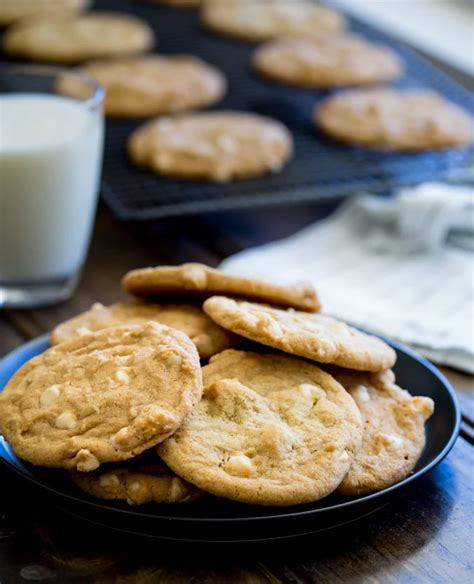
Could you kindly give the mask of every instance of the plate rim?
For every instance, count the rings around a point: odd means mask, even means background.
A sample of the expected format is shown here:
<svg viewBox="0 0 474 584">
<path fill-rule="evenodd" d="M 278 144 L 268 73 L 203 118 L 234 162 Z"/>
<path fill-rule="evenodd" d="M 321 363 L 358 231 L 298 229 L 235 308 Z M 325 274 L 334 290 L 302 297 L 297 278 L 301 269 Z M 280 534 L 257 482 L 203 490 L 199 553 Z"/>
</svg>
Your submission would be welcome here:
<svg viewBox="0 0 474 584">
<path fill-rule="evenodd" d="M 318 535 L 333 529 L 340 529 L 366 518 L 384 509 L 389 503 L 389 501 L 383 501 L 377 506 L 359 515 L 350 518 L 327 527 L 325 526 L 320 529 L 302 532 L 298 531 L 290 535 L 284 535 L 268 537 L 229 539 L 225 538 L 213 539 L 207 539 L 191 538 L 162 535 L 157 535 L 141 532 L 124 527 L 118 527 L 115 525 L 110 525 L 89 517 L 81 517 L 75 512 L 63 507 L 60 508 L 62 512 L 93 525 L 99 526 L 103 528 L 106 527 L 118 533 L 149 538 L 157 540 L 162 540 L 168 543 L 173 542 L 177 542 L 185 544 L 221 544 L 225 545 L 232 544 L 275 543 Z"/>
<path fill-rule="evenodd" d="M 119 513 L 123 515 L 160 521 L 167 521 L 172 520 L 181 523 L 190 523 L 194 522 L 208 524 L 230 523 L 237 524 L 261 522 L 267 522 L 303 518 L 310 516 L 316 516 L 331 512 L 339 512 L 347 508 L 368 503 L 389 495 L 427 474 L 447 456 L 453 447 L 459 435 L 461 420 L 461 414 L 458 398 L 451 384 L 438 368 L 427 359 L 412 349 L 403 344 L 379 334 L 375 334 L 399 352 L 404 353 L 427 368 L 441 383 L 448 395 L 453 406 L 454 418 L 454 424 L 448 440 L 436 457 L 425 466 L 401 481 L 379 491 L 333 505 L 316 509 L 296 510 L 275 515 L 262 515 L 250 517 L 192 517 L 163 515 L 144 513 L 134 509 L 126 509 L 83 499 L 56 489 L 34 477 L 29 476 L 23 469 L 13 464 L 4 457 L 5 445 L 10 445 L 0 434 L 0 462 L 27 480 L 52 494 L 58 495 L 77 504 L 91 506 L 107 512 Z M 23 344 L 6 354 L 0 361 L 0 370 L 25 352 L 43 344 L 50 339 L 50 334 L 46 333 Z"/>
</svg>

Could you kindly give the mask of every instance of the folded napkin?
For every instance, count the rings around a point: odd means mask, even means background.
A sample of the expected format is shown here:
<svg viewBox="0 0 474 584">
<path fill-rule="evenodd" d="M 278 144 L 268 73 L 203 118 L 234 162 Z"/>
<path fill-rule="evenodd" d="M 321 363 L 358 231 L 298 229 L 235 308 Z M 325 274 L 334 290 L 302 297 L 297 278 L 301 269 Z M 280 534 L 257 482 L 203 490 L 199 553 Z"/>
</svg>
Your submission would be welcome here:
<svg viewBox="0 0 474 584">
<path fill-rule="evenodd" d="M 408 344 L 435 362 L 474 373 L 474 188 L 437 183 L 429 183 L 414 188 L 404 189 L 391 198 L 382 198 L 371 195 L 360 195 L 347 201 L 329 218 L 312 225 L 286 239 L 241 252 L 225 260 L 220 267 L 227 272 L 279 282 L 306 280 L 313 282 L 321 297 L 324 312 Z"/>
</svg>

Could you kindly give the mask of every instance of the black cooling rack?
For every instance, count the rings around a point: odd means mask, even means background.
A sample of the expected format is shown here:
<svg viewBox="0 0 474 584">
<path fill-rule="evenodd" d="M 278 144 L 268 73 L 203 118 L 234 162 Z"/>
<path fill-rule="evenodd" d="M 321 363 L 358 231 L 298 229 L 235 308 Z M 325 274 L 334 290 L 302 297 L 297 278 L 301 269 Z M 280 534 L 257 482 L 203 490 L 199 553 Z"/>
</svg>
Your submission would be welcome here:
<svg viewBox="0 0 474 584">
<path fill-rule="evenodd" d="M 282 172 L 257 179 L 224 184 L 170 180 L 133 167 L 128 160 L 125 146 L 128 135 L 142 122 L 109 120 L 107 124 L 103 180 L 103 198 L 119 219 L 134 220 L 153 219 L 204 212 L 342 197 L 362 191 L 381 192 L 397 186 L 417 183 L 438 177 L 473 158 L 473 148 L 415 154 L 378 153 L 341 145 L 317 132 L 311 122 L 313 108 L 328 92 L 287 88 L 264 80 L 252 73 L 249 64 L 254 45 L 222 38 L 200 29 L 197 11 L 172 9 L 137 1 L 98 0 L 95 8 L 131 12 L 147 20 L 159 36 L 158 51 L 162 53 L 193 53 L 214 64 L 226 74 L 229 86 L 227 96 L 216 108 L 253 111 L 279 119 L 291 129 L 295 144 L 295 156 Z M 406 62 L 407 74 L 397 85 L 401 87 L 428 87 L 438 90 L 453 101 L 474 111 L 473 96 L 450 78 L 419 56 L 407 46 L 355 19 L 350 19 L 351 29 L 372 40 L 384 43 L 394 48 Z"/>
</svg>

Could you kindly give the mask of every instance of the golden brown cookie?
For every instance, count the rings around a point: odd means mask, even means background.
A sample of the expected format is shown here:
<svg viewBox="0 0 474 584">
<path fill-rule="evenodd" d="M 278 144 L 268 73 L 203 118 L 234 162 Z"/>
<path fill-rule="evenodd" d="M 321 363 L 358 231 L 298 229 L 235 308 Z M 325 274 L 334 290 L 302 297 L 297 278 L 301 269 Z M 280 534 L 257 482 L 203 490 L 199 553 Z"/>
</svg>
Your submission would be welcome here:
<svg viewBox="0 0 474 584">
<path fill-rule="evenodd" d="M 201 368 L 196 348 L 187 336 L 176 330 L 150 321 L 147 325 L 110 328 L 57 345 L 29 361 L 11 378 L 0 396 L 0 432 L 11 445 L 18 456 L 36 465 L 91 471 L 103 463 L 130 459 L 159 443 L 175 431 L 200 399 L 202 390 Z"/>
<path fill-rule="evenodd" d="M 86 473 L 72 472 L 71 479 L 84 491 L 95 498 L 110 500 L 124 500 L 131 505 L 140 505 L 151 502 L 160 503 L 187 503 L 198 499 L 203 493 L 196 487 L 179 478 L 167 467 L 158 458 L 156 463 L 137 463 L 132 462 L 102 468 L 97 471 Z"/>
<path fill-rule="evenodd" d="M 215 182 L 224 182 L 261 176 L 269 172 L 278 172 L 291 157 L 293 149 L 292 137 L 286 127 L 278 121 L 255 114 L 227 111 L 204 113 L 184 114 L 171 118 L 159 118 L 146 123 L 133 132 L 129 140 L 128 147 L 131 159 L 137 166 L 148 168 L 157 174 L 181 179 L 204 180 Z"/>
<path fill-rule="evenodd" d="M 140 298 L 171 294 L 198 296 L 204 298 L 217 294 L 221 294 L 263 301 L 272 304 L 292 307 L 313 312 L 320 310 L 320 304 L 315 289 L 310 283 L 301 282 L 290 285 L 279 285 L 229 274 L 199 263 L 188 263 L 176 266 L 161 266 L 134 270 L 127 273 L 122 280 L 122 286 L 125 291 Z"/>
<path fill-rule="evenodd" d="M 159 446 L 159 455 L 178 475 L 202 489 L 215 495 L 247 503 L 263 505 L 292 505 L 311 502 L 326 496 L 338 486 L 347 472 L 360 445 L 362 428 L 360 414 L 353 400 L 341 385 L 315 365 L 296 358 L 282 355 L 267 355 L 230 350 L 213 357 L 208 365 L 203 368 L 204 388 L 203 398 L 193 413 L 173 436 Z"/>
<path fill-rule="evenodd" d="M 340 31 L 345 27 L 346 21 L 342 15 L 326 7 L 316 4 L 311 0 L 208 0 L 201 10 L 201 22 L 207 28 L 219 34 L 251 42 L 257 42 L 283 36 L 297 36 L 306 35 L 318 37 Z"/>
<path fill-rule="evenodd" d="M 403 64 L 396 54 L 388 47 L 371 43 L 358 36 L 346 34 L 324 37 L 320 39 L 308 38 L 277 39 L 263 45 L 256 50 L 253 57 L 253 67 L 264 76 L 283 83 L 310 88 L 328 88 L 338 86 L 367 84 L 392 80 L 399 77 L 403 71 Z"/>
<path fill-rule="evenodd" d="M 283 351 L 322 363 L 330 363 L 349 368 L 366 371 L 381 371 L 393 366 L 396 359 L 396 352 L 380 339 L 359 331 L 336 319 L 320 314 L 310 314 L 298 311 L 278 309 L 255 303 L 235 300 L 221 296 L 214 296 L 205 301 L 202 309 L 220 326 L 251 340 Z"/>
<path fill-rule="evenodd" d="M 316 108 L 314 115 L 315 124 L 330 136 L 350 144 L 386 150 L 415 151 L 446 148 L 466 145 L 474 141 L 474 123 L 472 117 L 460 107 L 448 101 L 434 91 L 422 90 L 370 89 L 345 91 L 329 98 Z"/>
<path fill-rule="evenodd" d="M 0 5 L 0 25 L 8 25 L 18 20 L 28 17 L 46 13 L 53 13 L 59 11 L 76 12 L 84 9 L 90 4 L 90 0 L 1 0 Z"/>
<path fill-rule="evenodd" d="M 200 307 L 192 304 L 165 304 L 134 302 L 119 303 L 106 307 L 99 303 L 95 303 L 89 310 L 67 321 L 60 324 L 52 331 L 51 338 L 52 345 L 63 342 L 110 327 L 133 324 L 144 324 L 150 320 L 179 330 L 186 334 L 194 343 L 202 359 L 207 358 L 237 344 L 237 337 L 217 325 L 204 313 Z"/>
<path fill-rule="evenodd" d="M 226 90 L 226 80 L 220 71 L 196 57 L 188 55 L 164 56 L 148 56 L 97 61 L 86 64 L 82 69 L 96 80 L 105 90 L 105 111 L 108 116 L 119 117 L 147 117 L 200 108 L 213 104 L 222 98 Z M 62 92 L 74 95 L 74 87 L 71 91 Z"/>
<path fill-rule="evenodd" d="M 425 423 L 432 414 L 434 409 L 433 401 L 427 397 L 418 396 L 414 397 L 396 385 L 393 373 L 389 371 L 373 374 L 330 368 L 329 372 L 344 386 L 353 398 L 360 410 L 364 424 L 362 446 L 356 455 L 349 472 L 338 488 L 338 492 L 347 495 L 359 495 L 381 490 L 404 479 L 412 472 L 425 446 Z"/>
<path fill-rule="evenodd" d="M 82 15 L 62 14 L 50 14 L 28 18 L 20 21 L 8 29 L 4 38 L 4 49 L 8 54 L 36 61 L 71 64 L 98 57 L 116 57 L 141 53 L 151 48 L 155 41 L 153 32 L 146 22 L 128 14 L 122 14 L 111 12 L 88 12 Z"/>
</svg>

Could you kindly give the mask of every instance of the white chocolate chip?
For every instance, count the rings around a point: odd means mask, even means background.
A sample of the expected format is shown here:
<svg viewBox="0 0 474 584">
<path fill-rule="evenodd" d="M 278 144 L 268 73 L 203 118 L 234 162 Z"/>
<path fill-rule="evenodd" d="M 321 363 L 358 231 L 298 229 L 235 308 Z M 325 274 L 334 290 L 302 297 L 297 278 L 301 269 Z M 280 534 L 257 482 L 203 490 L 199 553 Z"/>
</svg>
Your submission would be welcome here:
<svg viewBox="0 0 474 584">
<path fill-rule="evenodd" d="M 120 481 L 116 474 L 109 473 L 111 474 L 105 474 L 100 477 L 99 481 L 99 485 L 102 487 L 111 487 L 118 486 Z"/>
<path fill-rule="evenodd" d="M 126 426 L 122 428 L 113 436 L 112 440 L 111 438 L 113 444 L 118 447 L 120 448 L 119 443 L 128 436 L 129 430 L 127 426 Z"/>
<path fill-rule="evenodd" d="M 130 406 L 129 413 L 130 411 L 130 416 L 135 417 L 138 415 L 139 408 L 140 404 L 140 402 L 135 399 L 131 399 L 129 404 Z"/>
<path fill-rule="evenodd" d="M 249 476 L 253 470 L 253 466 L 251 460 L 247 456 L 243 455 L 236 455 L 230 457 L 225 464 L 224 468 L 226 472 L 234 475 L 243 476 Z"/>
<path fill-rule="evenodd" d="M 264 141 L 269 142 L 280 142 L 282 136 L 282 132 L 278 129 L 272 126 L 268 126 L 263 129 L 262 136 Z"/>
<path fill-rule="evenodd" d="M 81 336 L 86 335 L 92 333 L 91 329 L 87 328 L 89 327 L 78 327 L 75 332 L 79 335 Z"/>
<path fill-rule="evenodd" d="M 168 145 L 175 148 L 181 148 L 186 147 L 187 144 L 188 146 L 189 140 L 186 136 L 180 135 L 182 134 L 172 134 L 167 137 L 167 145 Z"/>
<path fill-rule="evenodd" d="M 344 450 L 339 456 L 339 461 L 342 462 L 347 462 L 349 460 L 349 456 L 347 452 L 347 451 Z"/>
<path fill-rule="evenodd" d="M 133 481 L 129 486 L 129 490 L 132 492 L 137 493 L 141 488 L 141 484 L 137 481 Z"/>
<path fill-rule="evenodd" d="M 389 434 L 382 433 L 380 436 L 384 445 L 388 450 L 393 451 L 400 449 L 404 443 L 404 440 L 398 436 Z"/>
<path fill-rule="evenodd" d="M 77 420 L 74 414 L 70 412 L 64 412 L 57 417 L 55 421 L 56 427 L 60 429 L 71 429 L 75 428 L 77 424 Z"/>
<path fill-rule="evenodd" d="M 96 456 L 87 449 L 80 449 L 76 456 L 76 467 L 78 471 L 85 472 L 90 472 L 97 469 L 100 465 L 100 463 Z"/>
<path fill-rule="evenodd" d="M 120 370 L 116 371 L 115 376 L 116 380 L 123 383 L 127 383 L 131 380 L 126 370 L 122 369 L 118 369 Z"/>
<path fill-rule="evenodd" d="M 258 325 L 259 321 L 257 317 L 249 313 L 247 314 L 245 314 L 243 318 L 244 323 L 245 323 L 253 327 Z"/>
<path fill-rule="evenodd" d="M 54 402 L 60 395 L 60 385 L 52 385 L 43 392 L 40 398 L 40 407 L 47 407 L 51 406 Z"/>
<path fill-rule="evenodd" d="M 218 136 L 216 141 L 217 145 L 226 153 L 236 153 L 239 149 L 239 144 L 234 138 L 226 134 L 222 134 Z"/>
<path fill-rule="evenodd" d="M 207 279 L 207 275 L 205 271 L 201 266 L 196 265 L 192 265 L 186 267 L 183 272 L 183 280 L 186 285 L 191 285 L 195 288 L 200 289 L 204 289 L 206 285 Z"/>
<path fill-rule="evenodd" d="M 178 366 L 182 364 L 182 358 L 180 355 L 173 353 L 168 357 L 167 362 L 170 366 Z"/>
<path fill-rule="evenodd" d="M 264 325 L 267 332 L 273 337 L 279 338 L 283 336 L 283 331 L 279 324 L 272 320 L 267 320 Z"/>
<path fill-rule="evenodd" d="M 146 358 L 150 358 L 154 353 L 154 349 L 151 347 L 145 347 L 138 349 L 135 353 L 135 355 Z"/>
<path fill-rule="evenodd" d="M 355 400 L 361 402 L 366 402 L 370 400 L 370 395 L 368 390 L 365 386 L 361 385 L 356 386 L 351 392 L 352 395 Z"/>
<path fill-rule="evenodd" d="M 210 159 L 214 157 L 217 153 L 215 145 L 201 141 L 196 140 L 195 142 L 188 142 L 187 147 L 185 151 L 189 152 L 201 157 Z"/>
<path fill-rule="evenodd" d="M 320 388 L 312 384 L 300 384 L 298 388 L 300 392 L 304 397 L 313 399 L 314 398 L 319 398 L 325 395 L 325 391 Z"/>
<path fill-rule="evenodd" d="M 94 311 L 99 311 L 103 309 L 104 309 L 104 305 L 101 303 L 95 303 L 91 306 L 91 310 Z"/>
</svg>

